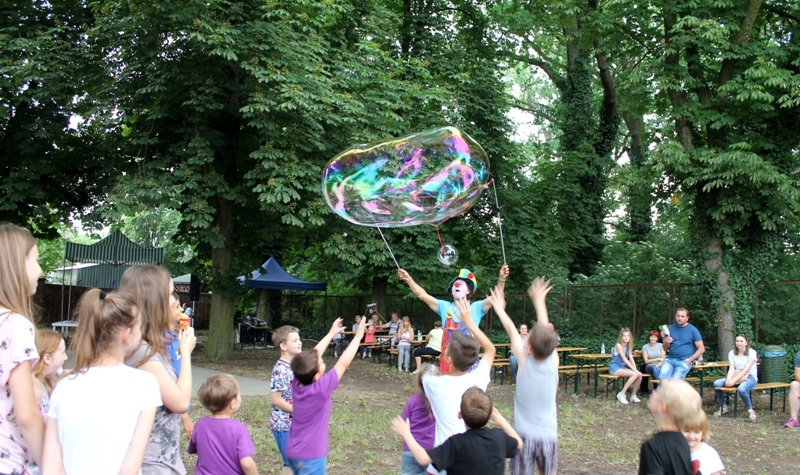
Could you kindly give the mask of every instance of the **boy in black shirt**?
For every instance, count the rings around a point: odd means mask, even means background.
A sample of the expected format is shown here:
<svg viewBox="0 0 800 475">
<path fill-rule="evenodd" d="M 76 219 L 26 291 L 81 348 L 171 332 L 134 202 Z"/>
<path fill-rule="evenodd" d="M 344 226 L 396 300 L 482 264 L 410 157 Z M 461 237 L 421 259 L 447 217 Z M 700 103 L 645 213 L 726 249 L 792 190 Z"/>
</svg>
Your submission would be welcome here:
<svg viewBox="0 0 800 475">
<path fill-rule="evenodd" d="M 682 380 L 669 379 L 662 381 L 658 389 L 649 397 L 648 406 L 655 417 L 658 424 L 659 430 L 653 437 L 642 444 L 640 454 L 639 475 L 692 475 L 690 449 L 686 439 L 680 431 L 686 421 L 691 420 L 702 408 L 702 402 L 698 393 L 689 384 Z"/>
<path fill-rule="evenodd" d="M 505 459 L 513 457 L 523 446 L 522 440 L 506 420 L 493 406 L 491 398 L 480 388 L 474 387 L 467 390 L 462 397 L 459 418 L 463 419 L 468 429 L 466 432 L 452 436 L 439 446 L 427 451 L 414 440 L 410 430 L 409 421 L 398 416 L 393 419 L 391 427 L 394 431 L 401 435 L 418 463 L 422 465 L 432 464 L 437 470 L 446 470 L 449 475 L 503 475 L 505 470 Z M 500 428 L 489 429 L 484 426 L 490 421 Z"/>
</svg>

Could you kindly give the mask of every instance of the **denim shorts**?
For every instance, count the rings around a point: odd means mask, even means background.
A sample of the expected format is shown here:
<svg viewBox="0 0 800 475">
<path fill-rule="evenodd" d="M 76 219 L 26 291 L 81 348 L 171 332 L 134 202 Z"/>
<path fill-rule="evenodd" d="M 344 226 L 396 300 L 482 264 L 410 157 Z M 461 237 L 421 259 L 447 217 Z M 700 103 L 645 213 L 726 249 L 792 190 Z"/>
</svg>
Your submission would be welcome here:
<svg viewBox="0 0 800 475">
<path fill-rule="evenodd" d="M 289 460 L 286 454 L 286 446 L 288 439 L 289 431 L 272 431 L 277 446 L 282 458 L 283 466 L 289 466 Z"/>
<path fill-rule="evenodd" d="M 289 459 L 289 465 L 292 471 L 293 475 L 326 475 L 327 455 L 321 458 L 301 460 L 303 459 Z"/>
<path fill-rule="evenodd" d="M 416 460 L 410 451 L 404 451 L 402 457 L 402 463 L 400 473 L 400 475 L 427 475 L 427 466 L 423 466 L 417 463 Z"/>
</svg>

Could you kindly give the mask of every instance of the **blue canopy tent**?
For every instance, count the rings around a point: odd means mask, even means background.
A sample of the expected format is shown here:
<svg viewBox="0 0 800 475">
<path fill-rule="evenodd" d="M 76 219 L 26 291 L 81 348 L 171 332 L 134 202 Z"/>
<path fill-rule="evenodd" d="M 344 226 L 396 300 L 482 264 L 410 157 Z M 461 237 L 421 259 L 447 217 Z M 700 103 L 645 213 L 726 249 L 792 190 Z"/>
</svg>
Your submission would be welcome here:
<svg viewBox="0 0 800 475">
<path fill-rule="evenodd" d="M 244 285 L 250 288 L 257 289 L 280 290 L 303 290 L 326 291 L 328 285 L 324 282 L 307 282 L 292 276 L 285 271 L 272 256 L 261 267 L 252 272 L 249 278 L 239 277 L 240 281 L 244 280 Z"/>
<path fill-rule="evenodd" d="M 260 268 L 255 270 L 248 276 L 241 276 L 237 279 L 246 287 L 258 290 L 278 290 L 301 291 L 327 291 L 327 283 L 323 282 L 308 282 L 297 278 L 287 273 L 273 257 L 270 257 Z M 250 338 L 257 340 L 261 337 L 260 333 L 250 335 L 241 328 L 240 329 L 241 339 Z M 292 303 L 292 295 L 290 291 L 289 296 L 289 306 L 291 309 Z M 324 299 L 325 312 L 326 314 L 327 299 Z M 251 327 L 250 328 L 258 329 L 259 327 Z M 243 339 L 240 343 L 245 343 Z"/>
</svg>

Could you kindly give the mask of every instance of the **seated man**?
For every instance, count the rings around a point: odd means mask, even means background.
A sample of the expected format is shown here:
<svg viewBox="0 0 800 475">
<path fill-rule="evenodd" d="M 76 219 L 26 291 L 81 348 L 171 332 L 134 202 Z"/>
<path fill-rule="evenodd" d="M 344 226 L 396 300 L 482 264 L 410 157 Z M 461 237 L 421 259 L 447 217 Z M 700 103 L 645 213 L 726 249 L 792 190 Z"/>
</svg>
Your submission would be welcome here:
<svg viewBox="0 0 800 475">
<path fill-rule="evenodd" d="M 795 358 L 794 369 L 794 379 L 790 385 L 789 401 L 790 413 L 790 418 L 784 425 L 784 427 L 795 428 L 800 427 L 800 422 L 798 422 L 798 412 L 800 412 L 800 352 L 798 352 Z"/>
<path fill-rule="evenodd" d="M 678 308 L 675 318 L 676 322 L 670 325 L 667 332 L 663 334 L 663 349 L 668 352 L 666 359 L 662 365 L 659 376 L 660 380 L 673 379 L 684 379 L 691 369 L 693 362 L 705 352 L 704 344 L 698 329 L 689 322 L 689 315 L 687 310 L 683 308 Z"/>
</svg>

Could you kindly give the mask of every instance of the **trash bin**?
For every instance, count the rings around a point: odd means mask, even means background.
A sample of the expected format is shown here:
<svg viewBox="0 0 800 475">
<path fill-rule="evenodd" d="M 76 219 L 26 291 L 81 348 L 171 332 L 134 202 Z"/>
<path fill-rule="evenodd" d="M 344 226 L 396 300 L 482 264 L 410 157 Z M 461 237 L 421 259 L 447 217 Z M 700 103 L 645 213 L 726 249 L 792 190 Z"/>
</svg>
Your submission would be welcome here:
<svg viewBox="0 0 800 475">
<path fill-rule="evenodd" d="M 785 364 L 787 351 L 783 347 L 775 345 L 767 345 L 762 351 L 762 356 L 761 363 L 759 367 L 759 378 L 761 383 L 784 382 L 787 380 L 787 372 Z"/>
</svg>

